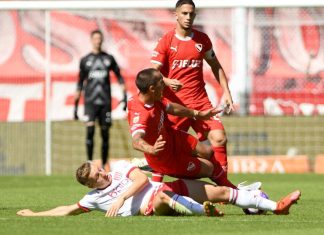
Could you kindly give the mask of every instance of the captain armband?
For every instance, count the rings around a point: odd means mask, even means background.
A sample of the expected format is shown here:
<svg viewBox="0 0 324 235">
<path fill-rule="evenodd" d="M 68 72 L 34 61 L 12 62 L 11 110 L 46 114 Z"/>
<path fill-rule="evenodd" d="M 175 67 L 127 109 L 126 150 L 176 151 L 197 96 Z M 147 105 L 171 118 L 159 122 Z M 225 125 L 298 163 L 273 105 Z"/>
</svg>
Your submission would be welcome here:
<svg viewBox="0 0 324 235">
<path fill-rule="evenodd" d="M 208 59 L 212 59 L 216 57 L 215 53 L 212 48 L 205 53 L 205 58 Z"/>
</svg>

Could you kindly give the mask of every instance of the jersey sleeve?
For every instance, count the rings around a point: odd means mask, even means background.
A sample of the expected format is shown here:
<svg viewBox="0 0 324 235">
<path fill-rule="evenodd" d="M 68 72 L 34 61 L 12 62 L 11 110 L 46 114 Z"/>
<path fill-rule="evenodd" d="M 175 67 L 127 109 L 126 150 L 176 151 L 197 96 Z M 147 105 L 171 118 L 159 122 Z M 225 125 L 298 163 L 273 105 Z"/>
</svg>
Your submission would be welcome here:
<svg viewBox="0 0 324 235">
<path fill-rule="evenodd" d="M 158 41 L 158 43 L 151 56 L 151 63 L 156 64 L 163 65 L 166 63 L 167 57 L 168 48 L 167 47 L 167 37 L 165 36 Z"/>
<path fill-rule="evenodd" d="M 129 178 L 129 176 L 132 171 L 138 167 L 134 166 L 136 165 L 130 164 L 126 167 L 125 168 L 124 172 L 126 177 Z"/>
<path fill-rule="evenodd" d="M 112 55 L 111 57 L 111 68 L 114 73 L 115 74 L 117 78 L 119 83 L 121 84 L 125 84 L 124 78 L 123 78 L 121 74 L 120 69 L 114 57 Z"/>
<path fill-rule="evenodd" d="M 207 36 L 209 35 L 204 34 L 204 38 L 205 52 L 205 56 L 208 58 L 213 58 L 215 55 L 213 49 L 212 43 L 209 37 Z"/>
<path fill-rule="evenodd" d="M 85 195 L 77 204 L 79 208 L 83 210 L 85 212 L 90 212 L 92 210 L 96 209 L 96 202 L 95 204 L 94 199 L 91 194 L 90 192 L 89 194 Z"/>
<path fill-rule="evenodd" d="M 164 98 L 163 97 L 161 101 L 163 107 L 167 112 L 168 108 L 169 110 L 170 104 L 169 100 L 168 100 Z"/>
<path fill-rule="evenodd" d="M 206 52 L 212 49 L 212 43 L 208 35 L 204 34 L 204 40 L 205 48 L 205 52 Z"/>
<path fill-rule="evenodd" d="M 140 132 L 141 133 L 146 133 L 147 125 L 148 118 L 149 116 L 147 112 L 144 112 L 135 108 L 133 102 L 128 102 L 128 119 L 130 130 L 132 137 L 136 134 Z"/>
<path fill-rule="evenodd" d="M 84 63 L 85 58 L 81 59 L 79 67 L 79 79 L 77 85 L 77 91 L 81 91 L 83 87 L 84 80 L 85 80 L 87 76 L 87 72 L 85 66 L 85 61 Z"/>
</svg>

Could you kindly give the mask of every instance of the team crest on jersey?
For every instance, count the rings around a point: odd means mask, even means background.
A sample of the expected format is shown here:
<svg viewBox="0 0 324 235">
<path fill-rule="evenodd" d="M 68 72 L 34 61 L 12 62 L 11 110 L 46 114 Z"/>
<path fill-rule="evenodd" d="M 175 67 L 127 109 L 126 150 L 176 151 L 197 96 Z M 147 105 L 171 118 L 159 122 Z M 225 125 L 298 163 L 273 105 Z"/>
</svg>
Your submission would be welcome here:
<svg viewBox="0 0 324 235">
<path fill-rule="evenodd" d="M 110 60 L 106 59 L 104 59 L 104 62 L 105 66 L 108 66 L 106 67 L 110 66 L 111 62 Z"/>
<path fill-rule="evenodd" d="M 196 42 L 195 47 L 198 51 L 199 52 L 203 51 L 202 50 L 202 44 L 198 43 L 197 44 Z"/>
<path fill-rule="evenodd" d="M 91 60 L 87 60 L 89 61 L 86 61 L 86 66 L 88 67 L 92 66 L 92 62 L 93 63 Z"/>
<path fill-rule="evenodd" d="M 187 171 L 191 171 L 195 170 L 196 167 L 194 163 L 193 162 L 189 162 L 187 167 Z"/>
</svg>

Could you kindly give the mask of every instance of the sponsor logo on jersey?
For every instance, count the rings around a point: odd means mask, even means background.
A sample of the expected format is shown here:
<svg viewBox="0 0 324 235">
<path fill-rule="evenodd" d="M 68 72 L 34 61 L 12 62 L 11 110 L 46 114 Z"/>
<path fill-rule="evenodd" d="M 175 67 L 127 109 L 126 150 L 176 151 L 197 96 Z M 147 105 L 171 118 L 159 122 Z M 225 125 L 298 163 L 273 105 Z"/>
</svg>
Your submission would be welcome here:
<svg viewBox="0 0 324 235">
<path fill-rule="evenodd" d="M 180 68 L 193 67 L 191 68 L 201 67 L 202 63 L 202 60 L 174 60 L 172 65 L 172 69 L 179 68 Z"/>
<path fill-rule="evenodd" d="M 198 51 L 199 52 L 203 51 L 202 50 L 202 44 L 198 43 L 194 45 L 196 46 L 195 47 Z"/>
<path fill-rule="evenodd" d="M 177 45 L 176 47 L 172 47 L 171 45 L 170 50 L 176 51 L 174 52 L 177 52 Z"/>
<path fill-rule="evenodd" d="M 187 171 L 191 171 L 195 170 L 196 167 L 194 163 L 193 162 L 189 162 L 187 167 Z"/>
<path fill-rule="evenodd" d="M 106 77 L 107 75 L 107 71 L 105 70 L 93 70 L 95 71 L 90 71 L 89 74 L 89 79 L 101 79 Z"/>
</svg>

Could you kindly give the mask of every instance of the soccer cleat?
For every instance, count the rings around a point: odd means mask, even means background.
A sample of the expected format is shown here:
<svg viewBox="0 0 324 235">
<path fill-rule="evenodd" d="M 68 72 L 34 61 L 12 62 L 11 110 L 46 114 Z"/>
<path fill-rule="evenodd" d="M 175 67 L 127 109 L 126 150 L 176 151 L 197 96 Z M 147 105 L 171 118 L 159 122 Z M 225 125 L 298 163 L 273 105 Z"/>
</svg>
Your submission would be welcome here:
<svg viewBox="0 0 324 235">
<path fill-rule="evenodd" d="M 278 215 L 287 215 L 289 214 L 289 210 L 292 205 L 293 204 L 297 203 L 301 195 L 300 189 L 295 191 L 289 194 L 277 202 L 277 207 L 274 213 Z"/>
<path fill-rule="evenodd" d="M 215 204 L 212 203 L 208 201 L 205 201 L 203 204 L 205 215 L 209 217 L 220 217 L 224 215 L 224 213 L 216 208 Z"/>
<path fill-rule="evenodd" d="M 246 182 L 248 181 L 244 181 L 244 182 L 239 183 L 237 187 L 240 190 L 244 190 L 248 191 L 259 190 L 261 187 L 262 183 L 260 182 L 256 182 L 249 184 L 246 185 Z"/>
</svg>

